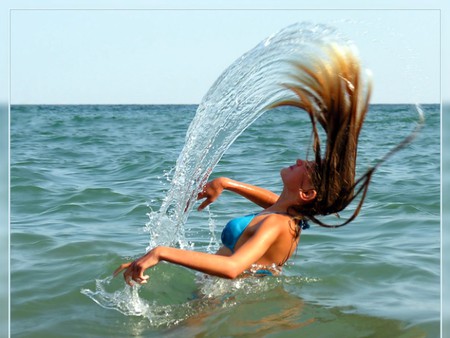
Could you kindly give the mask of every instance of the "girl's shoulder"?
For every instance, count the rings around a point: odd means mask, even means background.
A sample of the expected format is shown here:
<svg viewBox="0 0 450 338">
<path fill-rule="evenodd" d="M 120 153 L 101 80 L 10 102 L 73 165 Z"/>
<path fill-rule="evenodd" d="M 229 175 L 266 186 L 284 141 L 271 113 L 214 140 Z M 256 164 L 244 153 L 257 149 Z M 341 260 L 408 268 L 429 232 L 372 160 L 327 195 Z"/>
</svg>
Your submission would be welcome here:
<svg viewBox="0 0 450 338">
<path fill-rule="evenodd" d="M 281 224 L 295 222 L 291 215 L 286 214 L 288 213 L 274 212 L 263 212 L 256 215 L 256 217 L 260 217 L 260 221 L 264 222 L 265 223 L 272 223 Z"/>
</svg>

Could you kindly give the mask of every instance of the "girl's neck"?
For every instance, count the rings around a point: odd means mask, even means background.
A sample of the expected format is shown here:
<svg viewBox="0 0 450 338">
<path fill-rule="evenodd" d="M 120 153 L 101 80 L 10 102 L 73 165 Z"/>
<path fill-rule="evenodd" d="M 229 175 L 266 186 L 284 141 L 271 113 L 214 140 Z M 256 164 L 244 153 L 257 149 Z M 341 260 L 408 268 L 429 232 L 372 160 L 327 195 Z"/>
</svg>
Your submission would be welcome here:
<svg viewBox="0 0 450 338">
<path fill-rule="evenodd" d="M 293 205 L 298 205 L 299 203 L 299 198 L 298 194 L 296 195 L 292 192 L 285 189 L 283 189 L 283 190 L 279 196 L 278 200 L 271 206 L 264 210 L 270 212 L 275 212 L 288 214 L 289 208 L 290 210 Z"/>
</svg>

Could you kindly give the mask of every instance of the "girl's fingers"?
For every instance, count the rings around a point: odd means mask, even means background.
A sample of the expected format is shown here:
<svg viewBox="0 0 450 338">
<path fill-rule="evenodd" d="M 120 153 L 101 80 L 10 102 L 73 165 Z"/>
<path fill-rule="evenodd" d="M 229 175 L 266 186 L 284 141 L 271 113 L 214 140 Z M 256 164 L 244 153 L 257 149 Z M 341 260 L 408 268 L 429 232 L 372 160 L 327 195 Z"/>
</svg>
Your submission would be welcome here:
<svg viewBox="0 0 450 338">
<path fill-rule="evenodd" d="M 127 262 L 129 263 L 124 263 L 119 266 L 113 273 L 113 277 L 116 277 L 117 275 L 118 274 L 125 269 L 126 269 L 133 263 L 131 262 Z"/>
<path fill-rule="evenodd" d="M 143 274 L 145 270 L 141 268 L 140 267 L 139 271 L 134 272 L 128 268 L 134 263 L 132 262 L 127 262 L 129 263 L 124 263 L 119 266 L 113 273 L 113 277 L 116 277 L 120 272 L 124 271 L 123 275 L 124 277 L 125 282 L 130 286 L 134 285 L 133 281 L 138 283 L 141 284 L 145 284 L 148 282 L 149 276 Z"/>
<path fill-rule="evenodd" d="M 206 200 L 202 202 L 198 208 L 198 211 L 201 211 L 202 210 L 207 206 L 212 203 L 212 200 L 209 198 L 206 199 Z"/>
<path fill-rule="evenodd" d="M 124 276 L 124 277 L 126 284 L 130 285 L 128 286 L 133 286 L 133 282 L 132 281 L 131 276 L 127 275 L 125 271 Z"/>
</svg>

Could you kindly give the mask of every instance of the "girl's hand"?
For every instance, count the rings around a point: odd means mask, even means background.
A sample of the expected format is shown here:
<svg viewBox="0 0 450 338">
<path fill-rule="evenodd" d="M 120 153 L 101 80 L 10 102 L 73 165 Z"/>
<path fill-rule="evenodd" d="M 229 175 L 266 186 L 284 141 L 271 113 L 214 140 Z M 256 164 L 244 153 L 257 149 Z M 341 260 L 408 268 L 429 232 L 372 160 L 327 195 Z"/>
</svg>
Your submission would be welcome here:
<svg viewBox="0 0 450 338">
<path fill-rule="evenodd" d="M 197 199 L 199 200 L 205 198 L 206 198 L 200 205 L 198 208 L 198 212 L 202 210 L 207 206 L 212 203 L 218 198 L 225 188 L 225 184 L 226 178 L 222 177 L 213 180 L 207 183 L 203 188 L 203 189 L 198 195 Z"/>
<path fill-rule="evenodd" d="M 158 264 L 159 262 L 159 258 L 157 252 L 157 248 L 155 248 L 147 253 L 147 254 L 135 260 L 136 261 L 121 264 L 114 272 L 113 275 L 115 278 L 121 271 L 126 270 L 123 274 L 125 281 L 128 285 L 133 286 L 133 281 L 139 284 L 146 284 L 149 277 L 148 275 L 144 275 L 145 270 Z"/>
</svg>

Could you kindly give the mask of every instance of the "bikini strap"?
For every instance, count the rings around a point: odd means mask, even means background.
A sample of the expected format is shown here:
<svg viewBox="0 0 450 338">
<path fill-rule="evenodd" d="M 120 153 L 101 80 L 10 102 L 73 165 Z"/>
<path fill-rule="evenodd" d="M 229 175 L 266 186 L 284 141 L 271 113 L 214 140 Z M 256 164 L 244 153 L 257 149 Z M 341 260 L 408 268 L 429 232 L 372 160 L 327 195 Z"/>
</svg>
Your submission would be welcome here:
<svg viewBox="0 0 450 338">
<path fill-rule="evenodd" d="M 300 226 L 302 230 L 305 230 L 310 228 L 310 224 L 306 221 L 307 220 L 301 219 L 299 223 L 299 227 Z"/>
</svg>

